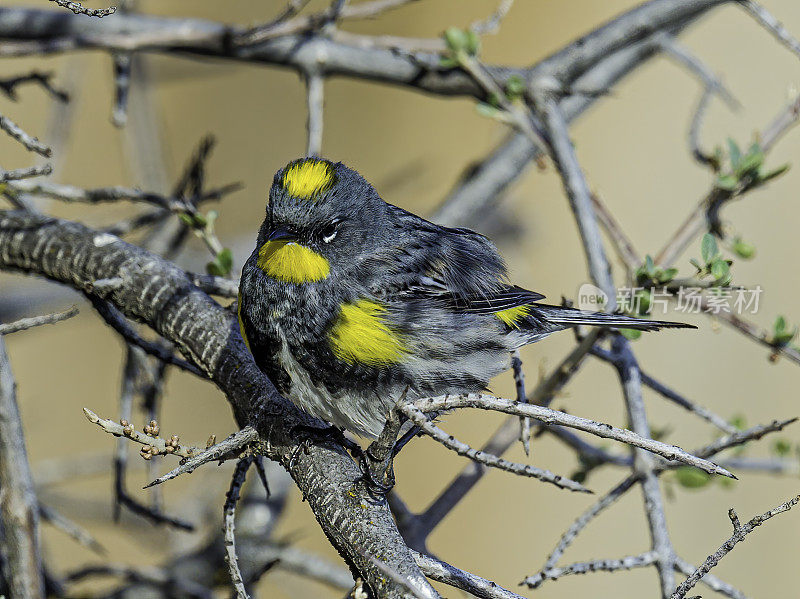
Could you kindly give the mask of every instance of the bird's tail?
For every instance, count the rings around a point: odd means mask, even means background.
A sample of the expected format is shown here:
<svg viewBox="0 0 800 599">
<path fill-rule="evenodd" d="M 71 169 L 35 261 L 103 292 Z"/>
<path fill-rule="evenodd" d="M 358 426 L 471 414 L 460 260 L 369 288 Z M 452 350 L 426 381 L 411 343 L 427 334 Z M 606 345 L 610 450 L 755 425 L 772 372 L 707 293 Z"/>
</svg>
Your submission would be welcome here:
<svg viewBox="0 0 800 599">
<path fill-rule="evenodd" d="M 558 326 L 567 328 L 582 325 L 586 325 L 600 327 L 633 329 L 645 331 L 656 331 L 662 328 L 697 328 L 693 325 L 684 323 L 637 318 L 618 314 L 583 311 L 571 308 L 541 304 L 534 304 L 535 314 L 538 318 Z"/>
</svg>

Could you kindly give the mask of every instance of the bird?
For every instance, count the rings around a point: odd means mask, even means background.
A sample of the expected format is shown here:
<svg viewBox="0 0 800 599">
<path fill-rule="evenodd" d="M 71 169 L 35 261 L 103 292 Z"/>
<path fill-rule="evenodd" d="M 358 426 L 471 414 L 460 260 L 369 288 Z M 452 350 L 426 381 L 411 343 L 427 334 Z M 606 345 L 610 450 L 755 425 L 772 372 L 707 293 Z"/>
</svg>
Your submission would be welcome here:
<svg viewBox="0 0 800 599">
<path fill-rule="evenodd" d="M 510 368 L 512 351 L 562 330 L 584 325 L 649 331 L 667 327 L 692 327 L 686 324 L 587 311 L 542 303 L 543 295 L 512 284 L 503 258 L 489 238 L 469 229 L 440 226 L 383 200 L 374 187 L 359 173 L 339 162 L 313 157 L 294 160 L 276 173 L 269 192 L 265 219 L 258 232 L 255 248 L 242 268 L 237 309 L 241 334 L 258 367 L 271 379 L 278 391 L 307 413 L 341 429 L 371 440 L 379 435 L 398 400 L 485 391 L 493 377 Z"/>
</svg>

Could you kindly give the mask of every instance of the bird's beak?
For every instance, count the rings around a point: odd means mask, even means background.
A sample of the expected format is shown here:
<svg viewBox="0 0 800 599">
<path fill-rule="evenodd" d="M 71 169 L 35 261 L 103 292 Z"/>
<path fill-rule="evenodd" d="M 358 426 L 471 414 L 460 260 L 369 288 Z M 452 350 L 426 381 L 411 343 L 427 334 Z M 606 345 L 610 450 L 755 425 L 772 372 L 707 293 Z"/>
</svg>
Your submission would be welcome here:
<svg viewBox="0 0 800 599">
<path fill-rule="evenodd" d="M 297 239 L 295 235 L 291 232 L 284 229 L 275 229 L 270 232 L 268 237 L 268 241 L 284 240 L 289 241 L 293 241 Z"/>
</svg>

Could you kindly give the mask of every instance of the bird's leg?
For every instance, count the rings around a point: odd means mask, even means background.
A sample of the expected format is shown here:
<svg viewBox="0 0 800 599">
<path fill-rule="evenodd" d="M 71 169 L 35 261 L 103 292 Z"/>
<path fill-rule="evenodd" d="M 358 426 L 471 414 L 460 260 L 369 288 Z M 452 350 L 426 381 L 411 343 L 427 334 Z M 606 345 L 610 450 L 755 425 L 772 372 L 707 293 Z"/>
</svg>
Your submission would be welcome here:
<svg viewBox="0 0 800 599">
<path fill-rule="evenodd" d="M 392 489 L 395 483 L 393 464 L 395 441 L 403 422 L 400 416 L 396 411 L 392 410 L 382 431 L 378 438 L 370 444 L 368 448 L 359 455 L 359 461 L 365 482 L 372 493 L 378 496 L 384 496 Z"/>
</svg>

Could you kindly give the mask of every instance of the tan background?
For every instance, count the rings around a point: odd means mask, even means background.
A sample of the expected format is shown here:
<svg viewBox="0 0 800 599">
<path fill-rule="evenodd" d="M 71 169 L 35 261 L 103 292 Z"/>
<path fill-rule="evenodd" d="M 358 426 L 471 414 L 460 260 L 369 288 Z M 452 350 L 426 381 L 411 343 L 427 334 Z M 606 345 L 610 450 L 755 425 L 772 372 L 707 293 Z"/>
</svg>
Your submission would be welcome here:
<svg viewBox="0 0 800 599">
<path fill-rule="evenodd" d="M 263 214 L 265 189 L 276 169 L 305 150 L 304 89 L 294 73 L 267 67 L 156 56 L 147 59 L 156 84 L 154 98 L 165 147 L 166 182 L 173 181 L 201 135 L 212 131 L 220 141 L 208 168 L 211 185 L 241 180 L 247 188 L 222 204 L 219 231 L 241 265 Z M 590 182 L 602 195 L 641 251 L 654 253 L 710 185 L 710 175 L 691 162 L 685 133 L 701 87 L 675 63 L 659 58 L 638 71 L 572 129 L 577 149 Z M 374 182 L 387 200 L 423 214 L 431 212 L 468 162 L 479 159 L 503 137 L 503 127 L 476 114 L 471 100 L 439 98 L 367 82 L 338 79 L 326 84 L 324 154 L 352 165 Z M 9 337 L 33 466 L 49 458 L 110 453 L 114 442 L 84 421 L 81 405 L 111 417 L 116 412 L 122 344 L 83 303 L 81 315 L 70 322 Z M 512 587 L 538 569 L 563 530 L 594 499 L 493 471 L 435 532 L 429 546 L 441 558 Z M 700 331 L 651 334 L 634 345 L 644 369 L 723 415 L 745 414 L 750 424 L 798 414 L 796 366 L 784 361 L 769 365 L 766 351 L 727 329 L 715 331 L 708 319 L 693 317 Z M 783 107 L 800 71 L 797 60 L 741 11 L 728 7 L 711 13 L 682 40 L 722 76 L 744 106 L 736 115 L 715 101 L 702 136 L 708 145 L 731 135 L 745 143 Z M 75 121 L 66 146 L 59 149 L 58 180 L 87 187 L 114 184 L 157 186 L 126 154 L 126 136 L 109 124 L 112 92 L 111 61 L 103 52 L 85 52 L 42 60 L 6 60 L 0 64 L 0 76 L 35 68 L 59 71 L 59 82 L 74 92 Z M 511 190 L 501 209 L 524 228 L 521 239 L 498 240 L 517 282 L 551 297 L 572 296 L 586 278 L 584 261 L 558 176 L 549 168 L 544 174 L 531 169 Z M 758 249 L 757 260 L 733 265 L 736 282 L 763 285 L 762 308 L 754 319 L 767 327 L 780 312 L 799 322 L 797 266 L 797 172 L 729 207 L 724 214 Z M 689 561 L 700 562 L 731 533 L 726 511 L 732 505 L 747 519 L 799 492 L 797 479 L 746 473 L 730 490 L 716 484 L 697 493 L 675 487 L 666 509 L 676 549 Z M 485 38 L 484 58 L 491 63 L 529 64 L 635 3 L 628 0 L 519 0 L 498 35 Z M 129 516 L 120 527 L 107 524 L 111 500 L 110 478 L 105 477 L 48 491 L 49 502 L 86 525 L 110 550 L 111 561 L 138 564 L 156 563 L 170 543 L 188 540 Z M 769 523 L 714 572 L 758 598 L 796 596 L 796 558 L 800 513 L 791 513 Z M 177 372 L 169 378 L 162 428 L 196 441 L 230 432 L 234 425 L 222 396 L 214 387 Z M 649 547 L 640 493 L 634 490 L 593 524 L 566 555 L 566 561 L 637 554 Z M 431 37 L 450 25 L 464 26 L 494 9 L 494 2 L 427 0 L 372 22 L 348 25 L 351 30 Z M 465 462 L 431 442 L 420 439 L 403 452 L 397 463 L 398 490 L 413 509 L 422 509 Z M 624 424 L 623 408 L 613 371 L 591 360 L 555 405 L 578 414 Z M 546 584 L 536 596 L 644 597 L 657 594 L 654 569 L 576 577 Z M 283 2 L 150 2 L 140 2 L 142 12 L 256 23 L 276 14 Z M 214 473 L 198 474 L 170 485 L 165 493 L 172 511 L 194 508 L 186 502 L 216 496 L 206 521 L 217 522 L 229 465 Z M 711 439 L 715 432 L 647 391 L 651 423 L 672 430 L 669 440 L 692 447 Z M 0 110 L 48 142 L 50 103 L 39 90 L 26 88 L 18 105 L 0 98 Z M 336 559 L 305 505 L 294 494 L 279 532 L 297 539 L 298 544 Z M 336 597 L 341 595 L 281 573 L 268 575 L 263 597 Z M 448 416 L 445 427 L 461 438 L 480 445 L 501 419 L 476 413 Z M 57 532 L 44 528 L 48 552 L 58 572 L 96 559 Z M 555 364 L 573 343 L 570 335 L 563 334 L 524 351 L 528 379 L 534 384 L 540 363 Z M 567 475 L 576 467 L 573 455 L 545 437 L 534 444 L 533 463 Z M 764 0 L 789 29 L 800 36 L 800 6 L 793 0 Z M 55 208 L 59 213 L 98 223 L 118 218 L 118 208 Z M 800 132 L 793 132 L 776 148 L 768 163 L 799 162 Z M 0 163 L 7 168 L 27 165 L 30 158 L 9 140 L 1 139 Z M 625 474 L 609 468 L 590 478 L 590 486 L 601 494 Z M 205 260 L 200 242 L 192 239 L 184 265 L 199 269 Z M 21 289 L 23 278 L 0 278 L 0 294 Z M 511 394 L 510 376 L 496 383 L 497 394 Z M 748 455 L 767 455 L 769 441 Z M 796 443 L 799 432 L 791 429 L 785 437 Z M 688 254 L 679 264 L 689 275 Z M 54 308 L 74 300 L 62 296 Z M 132 474 L 131 487 L 145 479 Z M 509 457 L 524 459 L 517 447 Z"/>
</svg>

